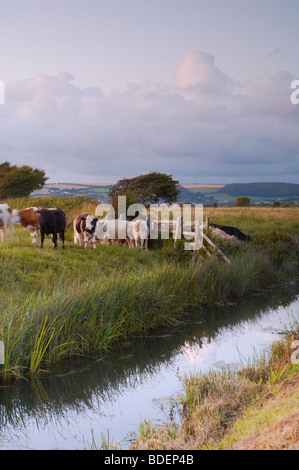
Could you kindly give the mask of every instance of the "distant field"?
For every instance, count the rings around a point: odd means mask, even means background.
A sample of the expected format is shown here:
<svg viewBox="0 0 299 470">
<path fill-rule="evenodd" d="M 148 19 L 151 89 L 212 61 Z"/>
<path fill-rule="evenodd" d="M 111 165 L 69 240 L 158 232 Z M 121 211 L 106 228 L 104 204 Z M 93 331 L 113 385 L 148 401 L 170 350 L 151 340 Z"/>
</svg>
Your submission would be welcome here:
<svg viewBox="0 0 299 470">
<path fill-rule="evenodd" d="M 218 188 L 212 187 L 194 187 L 190 188 L 184 188 L 187 189 L 192 193 L 210 194 L 218 194 L 217 189 Z M 220 187 L 219 189 L 221 189 Z"/>
<path fill-rule="evenodd" d="M 209 193 L 209 195 L 214 197 L 215 200 L 220 201 L 235 201 L 236 197 L 230 195 L 226 193 L 216 192 L 212 192 L 214 193 Z"/>
<path fill-rule="evenodd" d="M 225 185 L 209 184 L 181 184 L 181 186 L 193 193 L 195 193 L 199 192 L 204 194 L 217 192 L 217 190 L 223 188 L 224 186 Z"/>
<path fill-rule="evenodd" d="M 229 202 L 235 201 L 236 197 L 227 193 L 217 192 L 218 193 L 213 192 L 215 193 L 209 193 L 209 195 L 213 196 L 215 200 L 220 201 L 231 201 Z M 266 201 L 275 201 L 279 198 L 276 197 L 272 197 L 266 196 L 265 197 L 261 196 L 249 196 L 245 194 L 243 195 L 246 196 L 250 198 L 251 202 Z M 280 197 L 279 200 L 281 201 L 288 200 L 288 198 L 286 197 Z"/>
<path fill-rule="evenodd" d="M 68 189 L 83 189 L 90 186 L 91 185 L 75 184 L 62 184 L 58 183 L 60 184 L 46 184 L 44 188 L 55 189 L 61 189 L 59 190 Z"/>
<path fill-rule="evenodd" d="M 93 191 L 91 192 L 98 193 L 106 193 L 108 192 L 108 188 L 102 187 L 94 187 L 96 188 L 91 188 L 93 189 L 89 188 Z"/>
<path fill-rule="evenodd" d="M 73 183 L 51 183 L 45 185 L 42 189 L 34 192 L 34 196 L 49 196 L 53 194 L 53 192 L 60 193 L 60 194 L 70 192 L 70 191 L 74 192 L 74 190 L 77 194 L 88 193 L 90 196 L 93 192 L 95 197 L 97 197 L 98 193 L 107 193 L 109 189 L 110 183 L 89 184 Z"/>
<path fill-rule="evenodd" d="M 44 188 L 53 189 L 58 189 L 62 190 L 67 189 L 82 189 L 89 188 L 95 186 L 95 187 L 102 186 L 109 186 L 113 183 L 108 183 L 88 184 L 62 183 L 58 183 L 56 184 L 52 183 L 50 184 L 46 184 Z"/>
<path fill-rule="evenodd" d="M 181 184 L 181 186 L 187 188 L 187 189 L 194 188 L 221 188 L 225 186 L 226 185 L 220 184 Z"/>
</svg>

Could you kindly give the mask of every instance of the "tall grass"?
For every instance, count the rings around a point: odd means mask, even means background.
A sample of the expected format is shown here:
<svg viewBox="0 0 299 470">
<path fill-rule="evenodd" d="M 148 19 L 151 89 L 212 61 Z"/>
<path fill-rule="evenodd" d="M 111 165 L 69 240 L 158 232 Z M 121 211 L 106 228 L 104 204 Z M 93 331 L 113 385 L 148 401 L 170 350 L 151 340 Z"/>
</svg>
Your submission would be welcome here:
<svg viewBox="0 0 299 470">
<path fill-rule="evenodd" d="M 173 325 L 190 309 L 207 307 L 225 300 L 242 295 L 248 290 L 257 289 L 256 281 L 262 282 L 273 278 L 271 269 L 265 259 L 246 254 L 229 265 L 217 260 L 186 266 L 171 262 L 156 262 L 151 265 L 139 265 L 138 269 L 127 272 L 112 270 L 110 274 L 82 282 L 65 283 L 57 287 L 50 293 L 33 293 L 20 303 L 15 299 L 0 309 L 2 332 L 1 340 L 5 343 L 6 360 L 1 372 L 4 379 L 29 374 L 36 374 L 73 355 L 99 353 L 105 351 L 114 343 L 135 334 L 145 333 L 154 328 Z"/>
</svg>

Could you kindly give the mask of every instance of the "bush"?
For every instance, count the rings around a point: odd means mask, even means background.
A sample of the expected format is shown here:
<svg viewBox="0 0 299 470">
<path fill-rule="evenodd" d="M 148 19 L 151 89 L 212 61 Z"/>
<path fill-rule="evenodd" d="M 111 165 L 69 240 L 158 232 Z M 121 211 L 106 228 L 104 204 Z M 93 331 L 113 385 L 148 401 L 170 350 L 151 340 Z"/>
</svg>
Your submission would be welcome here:
<svg viewBox="0 0 299 470">
<path fill-rule="evenodd" d="M 235 206 L 238 207 L 250 206 L 250 202 L 251 202 L 250 198 L 245 196 L 239 196 L 235 201 Z"/>
<path fill-rule="evenodd" d="M 19 167 L 12 165 L 8 162 L 0 163 L 0 200 L 9 197 L 25 197 L 30 195 L 33 191 L 41 189 L 44 185 L 47 179 L 45 171 L 36 169 L 26 165 Z"/>
</svg>

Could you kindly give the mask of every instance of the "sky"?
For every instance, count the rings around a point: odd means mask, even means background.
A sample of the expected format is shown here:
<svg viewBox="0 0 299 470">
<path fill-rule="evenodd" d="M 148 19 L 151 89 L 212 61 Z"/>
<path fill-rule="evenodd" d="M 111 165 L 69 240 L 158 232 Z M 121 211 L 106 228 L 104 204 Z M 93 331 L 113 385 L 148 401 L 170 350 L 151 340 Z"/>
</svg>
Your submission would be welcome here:
<svg viewBox="0 0 299 470">
<path fill-rule="evenodd" d="M 0 104 L 0 162 L 7 161 L 19 165 L 29 165 L 45 170 L 50 182 L 112 183 L 123 177 L 131 177 L 154 171 L 171 174 L 181 183 L 224 184 L 233 182 L 280 181 L 299 183 L 299 106 L 291 103 L 291 82 L 299 79 L 299 0 L 9 0 L 0 0 L 0 80 L 5 84 L 5 104 Z"/>
</svg>

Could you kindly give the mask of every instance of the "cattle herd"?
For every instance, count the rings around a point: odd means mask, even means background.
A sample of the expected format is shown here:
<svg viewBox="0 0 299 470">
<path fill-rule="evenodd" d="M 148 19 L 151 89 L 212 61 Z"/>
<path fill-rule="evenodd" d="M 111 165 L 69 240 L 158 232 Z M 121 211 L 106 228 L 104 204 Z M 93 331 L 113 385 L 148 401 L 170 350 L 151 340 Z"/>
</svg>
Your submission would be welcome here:
<svg viewBox="0 0 299 470">
<path fill-rule="evenodd" d="M 115 243 L 120 245 L 127 244 L 130 248 L 135 247 L 148 248 L 149 228 L 146 221 L 142 219 L 132 221 L 122 220 L 99 219 L 88 213 L 81 213 L 75 219 L 73 223 L 74 231 L 74 244 L 84 245 L 85 250 L 90 244 L 96 249 L 96 242 L 107 244 Z M 7 229 L 9 229 L 14 241 L 14 225 L 20 225 L 30 233 L 33 245 L 37 243 L 37 235 L 39 230 L 41 235 L 41 243 L 40 248 L 43 248 L 45 235 L 52 235 L 54 249 L 58 248 L 57 240 L 59 234 L 62 244 L 62 248 L 65 249 L 65 234 L 67 218 L 65 212 L 57 208 L 43 208 L 31 207 L 23 210 L 11 209 L 8 204 L 0 204 L 0 229 L 2 233 L 2 241 L 5 242 Z"/>
<path fill-rule="evenodd" d="M 148 248 L 148 243 L 150 231 L 147 221 L 141 218 L 130 221 L 119 219 L 100 219 L 95 217 L 89 213 L 85 212 L 78 215 L 73 221 L 74 235 L 74 243 L 84 245 L 85 250 L 91 244 L 95 249 L 97 243 L 110 244 L 114 243 L 120 245 L 126 244 L 131 248 L 135 247 Z M 65 249 L 65 234 L 67 218 L 65 212 L 57 208 L 40 208 L 32 207 L 22 210 L 11 210 L 8 204 L 0 204 L 0 229 L 2 232 L 2 241 L 5 242 L 7 229 L 9 229 L 14 240 L 14 225 L 20 225 L 30 233 L 33 245 L 37 243 L 37 235 L 39 230 L 41 235 L 41 243 L 40 247 L 43 248 L 45 235 L 52 235 L 52 239 L 54 246 L 54 250 L 58 248 L 57 240 L 59 234 L 62 244 L 62 248 Z M 212 228 L 212 233 L 219 238 L 233 240 L 251 241 L 250 236 L 246 235 L 237 228 L 233 227 L 214 224 L 209 224 Z"/>
</svg>

